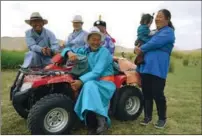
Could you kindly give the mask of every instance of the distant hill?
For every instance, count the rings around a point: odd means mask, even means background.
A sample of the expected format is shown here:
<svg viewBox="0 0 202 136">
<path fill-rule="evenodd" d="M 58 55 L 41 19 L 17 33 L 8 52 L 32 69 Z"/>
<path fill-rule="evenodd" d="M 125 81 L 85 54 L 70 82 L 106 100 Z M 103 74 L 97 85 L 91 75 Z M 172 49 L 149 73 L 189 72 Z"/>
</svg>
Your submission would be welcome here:
<svg viewBox="0 0 202 136">
<path fill-rule="evenodd" d="M 127 48 L 120 46 L 116 46 L 115 51 L 116 52 L 125 52 L 132 53 L 134 49 L 132 48 Z"/>
<path fill-rule="evenodd" d="M 23 37 L 1 37 L 1 49 L 6 50 L 17 50 L 15 51 L 27 50 L 26 41 L 25 43 L 25 38 Z M 128 52 L 132 53 L 134 49 L 132 48 L 126 48 L 122 46 L 118 45 L 116 45 L 115 52 L 124 52 L 128 53 L 126 52 L 130 53 Z M 195 51 L 199 52 L 202 51 L 202 48 L 198 48 L 200 49 L 188 50 L 182 50 L 180 51 L 186 52 Z M 61 46 L 64 41 L 63 40 L 59 40 L 59 43 Z M 179 50 L 175 45 L 174 50 Z"/>
<path fill-rule="evenodd" d="M 27 50 L 27 46 L 25 40 L 25 38 L 23 37 L 1 37 L 1 49 L 6 50 L 14 50 L 18 51 Z M 125 48 L 121 46 L 116 46 L 115 52 L 132 52 L 133 50 L 134 49 Z M 59 40 L 59 43 L 61 46 L 64 41 L 60 40 Z"/>
<path fill-rule="evenodd" d="M 202 48 L 198 48 L 200 49 L 195 49 L 192 51 L 202 51 Z"/>
<path fill-rule="evenodd" d="M 8 50 L 15 50 L 19 51 L 22 50 L 26 50 L 27 48 L 25 41 L 25 38 L 23 37 L 1 37 L 1 49 Z"/>
<path fill-rule="evenodd" d="M 202 48 L 197 48 L 199 49 L 186 50 L 180 50 L 181 52 L 188 53 L 201 53 L 202 52 Z"/>
</svg>

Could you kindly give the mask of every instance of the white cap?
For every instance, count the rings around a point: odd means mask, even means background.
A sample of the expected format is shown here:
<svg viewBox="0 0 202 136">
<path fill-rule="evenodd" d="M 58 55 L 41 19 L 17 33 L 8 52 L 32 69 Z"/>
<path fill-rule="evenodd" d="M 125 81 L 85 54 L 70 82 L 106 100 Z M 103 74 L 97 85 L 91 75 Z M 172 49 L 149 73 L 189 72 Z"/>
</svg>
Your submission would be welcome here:
<svg viewBox="0 0 202 136">
<path fill-rule="evenodd" d="M 93 27 L 89 30 L 89 32 L 86 37 L 86 43 L 88 39 L 88 37 L 92 34 L 99 34 L 101 37 L 101 41 L 105 40 L 104 39 L 104 36 L 100 31 L 98 28 L 98 27 L 95 26 Z"/>
<path fill-rule="evenodd" d="M 75 15 L 73 18 L 72 22 L 79 22 L 83 23 L 82 16 L 80 15 Z"/>
</svg>

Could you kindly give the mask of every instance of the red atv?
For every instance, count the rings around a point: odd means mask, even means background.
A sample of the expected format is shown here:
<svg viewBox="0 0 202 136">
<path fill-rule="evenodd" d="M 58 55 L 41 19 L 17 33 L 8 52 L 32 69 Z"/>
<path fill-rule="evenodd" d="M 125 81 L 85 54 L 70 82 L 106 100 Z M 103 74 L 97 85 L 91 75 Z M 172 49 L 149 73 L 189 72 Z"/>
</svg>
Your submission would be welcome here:
<svg viewBox="0 0 202 136">
<path fill-rule="evenodd" d="M 60 55 L 55 55 L 52 60 L 54 63 L 47 66 L 43 69 L 26 69 L 20 68 L 18 72 L 17 76 L 11 88 L 10 93 L 10 98 L 15 109 L 18 114 L 23 118 L 27 119 L 28 127 L 32 134 L 41 134 L 39 135 L 48 134 L 67 134 L 74 126 L 78 119 L 74 111 L 74 105 L 76 101 L 80 91 L 75 91 L 71 88 L 70 83 L 73 80 L 78 78 L 68 72 L 75 66 L 70 66 L 64 65 L 64 61 Z M 138 86 L 130 85 L 126 84 L 127 76 L 122 72 L 120 72 L 115 75 L 115 82 L 117 89 L 112 98 L 110 103 L 109 114 L 111 116 L 115 116 L 115 118 L 122 121 L 133 120 L 137 119 L 141 113 L 143 109 L 143 96 Z"/>
</svg>

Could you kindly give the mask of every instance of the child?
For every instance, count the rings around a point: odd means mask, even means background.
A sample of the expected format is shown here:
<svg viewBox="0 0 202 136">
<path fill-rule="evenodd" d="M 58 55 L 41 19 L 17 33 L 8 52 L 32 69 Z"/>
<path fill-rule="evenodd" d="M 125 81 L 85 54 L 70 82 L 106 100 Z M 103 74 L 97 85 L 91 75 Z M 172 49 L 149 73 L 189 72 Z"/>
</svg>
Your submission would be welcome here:
<svg viewBox="0 0 202 136">
<path fill-rule="evenodd" d="M 150 27 L 153 21 L 153 19 L 154 13 L 153 15 L 147 14 L 143 14 L 141 18 L 140 25 L 138 28 L 137 33 L 138 33 L 137 36 L 137 40 L 135 42 L 135 46 L 139 46 L 139 47 L 149 41 L 151 37 L 155 32 L 156 31 L 150 31 Z M 135 64 L 138 65 L 142 64 L 143 62 L 143 55 L 138 55 L 135 60 Z"/>
</svg>

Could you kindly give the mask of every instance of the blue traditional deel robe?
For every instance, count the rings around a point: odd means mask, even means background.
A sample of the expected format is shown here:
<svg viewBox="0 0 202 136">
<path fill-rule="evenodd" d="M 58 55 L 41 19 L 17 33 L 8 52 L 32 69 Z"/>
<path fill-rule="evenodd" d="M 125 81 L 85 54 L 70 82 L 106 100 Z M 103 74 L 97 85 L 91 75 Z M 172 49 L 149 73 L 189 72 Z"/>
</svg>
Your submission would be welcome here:
<svg viewBox="0 0 202 136">
<path fill-rule="evenodd" d="M 24 62 L 23 66 L 25 67 L 30 66 L 41 66 L 46 65 L 50 63 L 51 63 L 51 57 L 47 56 L 44 56 L 41 51 L 43 47 L 48 47 L 50 48 L 52 53 L 59 52 L 60 47 L 58 41 L 53 33 L 49 30 L 43 27 L 42 32 L 40 35 L 37 33 L 32 29 L 28 30 L 25 32 L 26 36 L 25 35 L 26 41 L 26 43 L 28 47 L 29 51 L 29 52 L 26 53 Z"/>
<path fill-rule="evenodd" d="M 151 39 L 147 43 L 143 44 L 140 48 L 141 50 L 144 54 L 144 61 L 145 63 L 140 65 L 140 66 L 141 67 L 136 70 L 141 73 L 145 73 L 157 76 L 161 78 L 166 79 L 168 73 L 170 61 L 170 55 L 172 51 L 175 40 L 175 37 L 174 30 L 168 26 L 166 26 L 162 28 L 157 32 L 155 33 Z"/>
<path fill-rule="evenodd" d="M 86 37 L 88 33 L 85 31 L 81 29 L 80 31 L 75 31 L 70 34 L 65 42 L 65 47 L 76 48 L 82 47 L 86 44 L 85 41 L 85 37 Z"/>
<path fill-rule="evenodd" d="M 109 117 L 108 114 L 110 99 L 111 99 L 115 91 L 116 87 L 114 83 L 109 81 L 100 80 L 101 77 L 113 75 L 114 74 L 113 65 L 113 61 L 112 56 L 109 52 L 105 47 L 101 46 L 98 50 L 94 52 L 89 49 L 91 48 L 84 48 L 86 47 L 74 49 L 66 48 L 62 51 L 61 56 L 65 57 L 67 52 L 71 50 L 73 52 L 78 54 L 85 55 L 88 57 L 89 70 L 90 71 L 78 78 L 84 83 L 82 87 L 81 91 L 79 95 L 74 109 L 76 113 L 81 120 L 85 120 L 87 111 L 92 111 L 107 118 L 107 122 L 110 127 L 111 122 Z"/>
<path fill-rule="evenodd" d="M 112 55 L 114 55 L 115 45 L 112 40 L 112 39 L 109 35 L 105 34 L 104 36 L 105 36 L 104 40 L 102 44 L 102 46 L 106 47 L 109 51 L 111 54 Z"/>
</svg>

